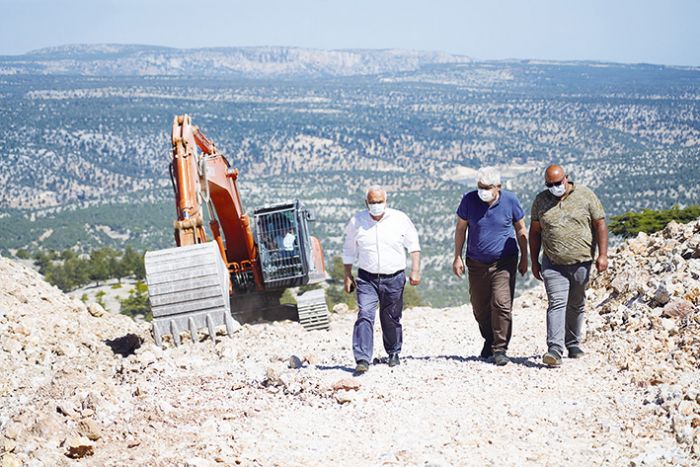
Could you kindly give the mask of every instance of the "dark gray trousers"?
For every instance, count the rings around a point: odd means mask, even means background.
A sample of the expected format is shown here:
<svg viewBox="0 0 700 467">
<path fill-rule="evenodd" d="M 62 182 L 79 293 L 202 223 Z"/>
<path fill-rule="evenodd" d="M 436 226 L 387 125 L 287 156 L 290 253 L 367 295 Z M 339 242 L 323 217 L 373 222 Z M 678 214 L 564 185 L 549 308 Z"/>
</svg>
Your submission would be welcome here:
<svg viewBox="0 0 700 467">
<path fill-rule="evenodd" d="M 591 261 L 567 265 L 554 265 L 547 257 L 543 255 L 542 266 L 542 275 L 548 298 L 547 321 L 547 340 L 548 350 L 556 352 L 562 357 L 564 348 L 579 347 L 584 319 L 585 297 L 585 290 L 590 277 Z"/>
<path fill-rule="evenodd" d="M 402 327 L 400 321 L 402 316 L 403 302 L 403 293 L 406 279 L 403 271 L 390 277 L 383 277 L 360 270 L 356 278 L 357 298 L 359 309 L 353 332 L 353 352 L 356 361 L 364 360 L 368 362 L 372 362 L 373 349 L 374 323 L 377 309 L 379 306 L 384 348 L 388 354 L 400 353 L 402 345 Z"/>
</svg>

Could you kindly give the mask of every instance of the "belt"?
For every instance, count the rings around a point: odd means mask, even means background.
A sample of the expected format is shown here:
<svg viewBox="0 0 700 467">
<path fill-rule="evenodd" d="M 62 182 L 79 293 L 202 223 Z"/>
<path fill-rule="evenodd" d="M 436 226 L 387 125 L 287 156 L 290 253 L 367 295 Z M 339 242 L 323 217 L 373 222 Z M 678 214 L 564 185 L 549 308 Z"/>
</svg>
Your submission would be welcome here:
<svg viewBox="0 0 700 467">
<path fill-rule="evenodd" d="M 396 276 L 402 273 L 404 273 L 404 270 L 400 270 L 393 273 L 388 274 L 372 273 L 363 269 L 358 269 L 358 274 L 362 273 L 371 277 L 386 278 L 391 278 Z"/>
</svg>

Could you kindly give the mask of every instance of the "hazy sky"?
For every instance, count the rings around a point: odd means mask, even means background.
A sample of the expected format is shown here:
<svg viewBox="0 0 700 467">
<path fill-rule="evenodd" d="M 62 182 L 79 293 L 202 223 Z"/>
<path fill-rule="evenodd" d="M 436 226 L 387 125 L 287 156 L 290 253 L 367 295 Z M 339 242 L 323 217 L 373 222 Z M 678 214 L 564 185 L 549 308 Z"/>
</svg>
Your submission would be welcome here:
<svg viewBox="0 0 700 467">
<path fill-rule="evenodd" d="M 19 54 L 42 47 L 80 43 L 133 43 L 183 47 L 285 45 L 328 49 L 345 48 L 399 48 L 446 51 L 484 59 L 522 58 L 559 59 L 584 59 L 700 66 L 700 0 L 463 0 L 252 0 L 245 2 L 229 0 L 1 0 L 2 24 L 0 31 L 0 54 Z"/>
</svg>

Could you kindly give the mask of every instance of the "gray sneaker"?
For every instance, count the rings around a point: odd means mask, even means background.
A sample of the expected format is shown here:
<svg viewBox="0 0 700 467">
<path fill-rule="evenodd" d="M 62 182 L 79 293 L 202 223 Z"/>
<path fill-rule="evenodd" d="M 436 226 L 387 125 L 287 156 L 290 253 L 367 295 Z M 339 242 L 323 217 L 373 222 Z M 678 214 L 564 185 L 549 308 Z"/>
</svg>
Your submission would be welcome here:
<svg viewBox="0 0 700 467">
<path fill-rule="evenodd" d="M 555 367 L 561 365 L 562 361 L 561 357 L 557 353 L 552 351 L 549 351 L 543 355 L 543 363 L 549 366 Z"/>
<path fill-rule="evenodd" d="M 568 357 L 572 359 L 576 359 L 581 358 L 585 355 L 584 351 L 579 347 L 571 347 L 569 348 L 568 349 Z"/>
<path fill-rule="evenodd" d="M 368 362 L 364 360 L 359 360 L 357 363 L 354 374 L 357 376 L 361 375 L 367 372 L 369 368 L 369 362 Z"/>
<path fill-rule="evenodd" d="M 503 366 L 507 365 L 510 361 L 510 359 L 509 359 L 504 351 L 497 351 L 493 353 L 494 359 L 494 361 L 495 365 L 499 366 Z"/>
</svg>

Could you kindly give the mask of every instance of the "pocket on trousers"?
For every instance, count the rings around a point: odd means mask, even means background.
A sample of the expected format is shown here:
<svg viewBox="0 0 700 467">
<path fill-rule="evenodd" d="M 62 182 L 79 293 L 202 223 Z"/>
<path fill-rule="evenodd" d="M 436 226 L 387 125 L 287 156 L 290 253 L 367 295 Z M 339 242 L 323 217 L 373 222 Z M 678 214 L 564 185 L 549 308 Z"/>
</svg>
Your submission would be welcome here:
<svg viewBox="0 0 700 467">
<path fill-rule="evenodd" d="M 590 271 L 592 263 L 591 262 L 587 262 L 581 264 L 576 270 L 573 276 L 574 280 L 579 284 L 585 284 L 589 281 L 590 275 Z"/>
</svg>

